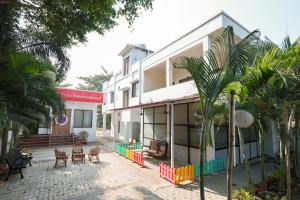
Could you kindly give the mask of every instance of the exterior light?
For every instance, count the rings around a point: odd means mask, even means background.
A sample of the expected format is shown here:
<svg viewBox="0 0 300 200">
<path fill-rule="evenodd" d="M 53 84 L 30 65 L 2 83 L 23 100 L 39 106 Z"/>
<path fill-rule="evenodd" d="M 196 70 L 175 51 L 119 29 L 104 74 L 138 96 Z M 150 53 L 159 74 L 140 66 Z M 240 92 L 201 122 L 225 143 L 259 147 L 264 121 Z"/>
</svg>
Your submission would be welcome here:
<svg viewBox="0 0 300 200">
<path fill-rule="evenodd" d="M 254 122 L 254 118 L 252 114 L 244 110 L 236 110 L 235 113 L 235 125 L 239 128 L 246 128 L 250 127 L 253 123 Z"/>
</svg>

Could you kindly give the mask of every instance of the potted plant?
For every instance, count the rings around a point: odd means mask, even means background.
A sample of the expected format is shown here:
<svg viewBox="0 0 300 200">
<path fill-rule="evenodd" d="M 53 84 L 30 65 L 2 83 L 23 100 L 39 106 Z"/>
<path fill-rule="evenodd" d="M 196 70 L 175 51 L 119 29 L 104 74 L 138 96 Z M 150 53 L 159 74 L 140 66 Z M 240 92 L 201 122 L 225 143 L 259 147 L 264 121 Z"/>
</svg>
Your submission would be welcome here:
<svg viewBox="0 0 300 200">
<path fill-rule="evenodd" d="M 79 132 L 79 135 L 78 136 L 81 143 L 82 144 L 87 144 L 87 139 L 89 135 L 87 131 L 83 131 Z"/>
</svg>

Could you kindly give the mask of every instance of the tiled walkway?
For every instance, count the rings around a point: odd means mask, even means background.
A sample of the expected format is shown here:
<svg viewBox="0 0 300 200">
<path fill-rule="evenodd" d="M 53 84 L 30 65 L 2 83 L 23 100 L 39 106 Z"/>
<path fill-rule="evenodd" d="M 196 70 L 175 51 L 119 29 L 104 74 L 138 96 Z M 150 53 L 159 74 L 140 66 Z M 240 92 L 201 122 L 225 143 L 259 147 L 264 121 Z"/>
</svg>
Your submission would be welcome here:
<svg viewBox="0 0 300 200">
<path fill-rule="evenodd" d="M 159 177 L 159 171 L 158 166 L 147 162 L 145 168 L 140 168 L 140 166 L 111 151 L 111 141 L 104 138 L 100 138 L 101 147 L 100 162 L 90 164 L 86 158 L 86 164 L 80 164 L 72 165 L 70 159 L 66 167 L 53 168 L 55 161 L 53 148 L 34 149 L 33 153 L 34 159 L 31 167 L 27 167 L 24 171 L 24 179 L 20 179 L 19 174 L 11 176 L 8 182 L 0 182 L 0 199 L 7 200 L 30 199 L 116 199 L 120 200 L 124 199 L 182 199 L 186 200 L 191 199 L 199 199 L 199 186 L 194 182 L 176 187 L 171 184 L 167 181 Z M 220 174 L 206 178 L 206 195 L 207 199 L 226 199 L 226 173 L 220 173 Z M 242 185 L 245 181 L 245 172 L 243 168 L 235 168 L 233 182 L 237 185 Z M 71 155 L 71 147 L 63 147 L 69 156 Z M 254 166 L 252 169 L 253 174 L 258 174 L 258 166 Z M 91 146 L 85 146 L 84 149 L 87 153 Z M 270 163 L 267 167 L 271 167 Z"/>
</svg>

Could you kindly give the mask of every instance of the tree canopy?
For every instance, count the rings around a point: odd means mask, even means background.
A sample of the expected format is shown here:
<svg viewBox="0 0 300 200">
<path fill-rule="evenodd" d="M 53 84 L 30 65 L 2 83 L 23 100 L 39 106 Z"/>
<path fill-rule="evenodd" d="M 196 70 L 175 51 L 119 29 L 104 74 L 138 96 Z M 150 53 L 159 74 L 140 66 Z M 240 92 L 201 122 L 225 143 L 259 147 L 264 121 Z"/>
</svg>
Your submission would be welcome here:
<svg viewBox="0 0 300 200">
<path fill-rule="evenodd" d="M 111 29 L 118 24 L 117 21 L 120 17 L 125 17 L 130 26 L 136 17 L 138 17 L 142 8 L 147 9 L 151 9 L 153 0 L 97 0 L 79 1 L 57 0 L 8 0 L 6 1 L 0 1 L 0 13 L 1 17 L 0 22 L 0 41 L 2 41 L 0 48 L 0 55 L 5 51 L 9 50 L 25 51 L 32 52 L 36 55 L 43 58 L 51 58 L 56 65 L 60 80 L 68 69 L 70 65 L 70 62 L 66 50 L 72 46 L 80 42 L 87 42 L 86 34 L 90 32 L 95 31 L 101 34 Z"/>
</svg>

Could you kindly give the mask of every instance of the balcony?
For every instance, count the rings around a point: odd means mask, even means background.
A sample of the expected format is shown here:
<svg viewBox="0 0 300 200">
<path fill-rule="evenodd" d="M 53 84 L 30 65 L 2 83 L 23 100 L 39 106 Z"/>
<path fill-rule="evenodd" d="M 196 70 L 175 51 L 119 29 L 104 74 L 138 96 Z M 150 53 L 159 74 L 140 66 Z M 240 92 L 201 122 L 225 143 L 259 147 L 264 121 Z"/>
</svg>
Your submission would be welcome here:
<svg viewBox="0 0 300 200">
<path fill-rule="evenodd" d="M 142 96 L 142 104 L 152 103 L 170 100 L 182 99 L 197 96 L 198 93 L 194 83 L 195 82 L 191 80 L 186 82 L 174 85 L 167 87 L 162 88 L 148 92 L 144 93 Z"/>
</svg>

